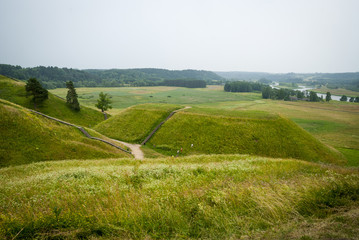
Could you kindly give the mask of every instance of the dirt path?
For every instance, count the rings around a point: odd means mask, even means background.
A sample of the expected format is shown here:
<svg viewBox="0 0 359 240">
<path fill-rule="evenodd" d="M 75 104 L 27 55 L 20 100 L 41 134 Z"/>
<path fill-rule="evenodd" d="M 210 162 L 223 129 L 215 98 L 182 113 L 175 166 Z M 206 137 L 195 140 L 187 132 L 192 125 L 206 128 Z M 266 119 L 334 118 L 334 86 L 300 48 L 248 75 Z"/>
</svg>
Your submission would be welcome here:
<svg viewBox="0 0 359 240">
<path fill-rule="evenodd" d="M 144 154 L 140 148 L 142 146 L 139 144 L 132 144 L 117 140 L 113 139 L 110 139 L 124 145 L 132 150 L 131 151 L 132 155 L 136 158 L 134 159 L 140 159 L 140 160 L 144 159 Z"/>
</svg>

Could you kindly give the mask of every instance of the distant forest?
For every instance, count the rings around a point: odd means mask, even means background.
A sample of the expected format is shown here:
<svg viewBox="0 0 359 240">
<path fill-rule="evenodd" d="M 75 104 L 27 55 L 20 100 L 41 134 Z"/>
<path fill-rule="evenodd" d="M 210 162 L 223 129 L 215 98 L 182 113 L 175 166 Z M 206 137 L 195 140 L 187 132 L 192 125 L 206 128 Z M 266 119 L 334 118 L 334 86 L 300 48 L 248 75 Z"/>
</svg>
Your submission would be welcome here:
<svg viewBox="0 0 359 240">
<path fill-rule="evenodd" d="M 68 81 L 72 81 L 76 87 L 112 87 L 135 86 L 170 86 L 193 87 L 204 87 L 208 84 L 222 84 L 225 80 L 225 79 L 210 71 L 189 70 L 177 70 L 155 69 L 150 68 L 142 69 L 121 69 L 99 70 L 80 70 L 68 68 L 48 67 L 41 66 L 32 68 L 23 68 L 20 66 L 16 66 L 4 64 L 0 64 L 0 74 L 9 77 L 21 80 L 27 80 L 30 78 L 37 78 L 45 88 L 50 89 L 66 87 L 65 83 Z"/>
<path fill-rule="evenodd" d="M 342 88 L 355 91 L 359 91 L 359 72 L 339 73 L 296 73 L 276 74 L 260 72 L 214 72 L 224 78 L 228 79 L 232 81 L 236 80 L 247 81 L 258 81 L 267 84 L 274 81 L 277 82 L 296 83 L 308 85 L 324 85 L 331 89 Z"/>
</svg>

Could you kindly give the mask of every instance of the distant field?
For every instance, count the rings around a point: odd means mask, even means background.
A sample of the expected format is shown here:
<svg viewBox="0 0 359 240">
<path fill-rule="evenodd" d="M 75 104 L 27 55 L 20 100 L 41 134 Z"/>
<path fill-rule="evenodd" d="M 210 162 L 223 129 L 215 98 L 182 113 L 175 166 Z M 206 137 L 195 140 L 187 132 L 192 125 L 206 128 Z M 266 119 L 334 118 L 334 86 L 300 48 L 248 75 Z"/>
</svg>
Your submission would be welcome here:
<svg viewBox="0 0 359 240">
<path fill-rule="evenodd" d="M 261 94 L 257 93 L 228 93 L 223 91 L 223 86 L 208 86 L 208 88 L 202 89 L 195 89 L 175 87 L 141 87 L 107 88 L 78 88 L 77 91 L 80 103 L 90 107 L 94 107 L 97 101 L 99 93 L 102 91 L 110 94 L 112 98 L 114 110 L 110 111 L 110 113 L 116 113 L 116 109 L 123 109 L 134 105 L 146 103 L 165 103 L 183 105 L 193 104 L 212 103 L 226 101 L 248 101 L 261 99 Z M 66 96 L 67 89 L 57 89 L 49 91 L 62 97 Z"/>
<path fill-rule="evenodd" d="M 62 161 L 38 163 L 0 169 L 0 239 L 179 239 L 356 239 L 359 234 L 359 214 L 356 200 L 359 198 L 359 180 L 357 171 L 343 168 L 287 159 L 274 159 L 241 155 L 214 155 L 179 158 L 163 158 L 140 161 L 129 159 L 115 159 L 84 161 Z"/>
<path fill-rule="evenodd" d="M 346 95 L 348 97 L 355 97 L 359 96 L 359 92 L 349 90 L 341 88 L 335 89 L 330 89 L 324 86 L 321 86 L 323 87 L 317 89 L 313 89 L 313 91 L 314 91 L 325 94 L 325 93 L 329 92 L 333 95 L 337 95 L 341 96 L 342 95 Z"/>
</svg>

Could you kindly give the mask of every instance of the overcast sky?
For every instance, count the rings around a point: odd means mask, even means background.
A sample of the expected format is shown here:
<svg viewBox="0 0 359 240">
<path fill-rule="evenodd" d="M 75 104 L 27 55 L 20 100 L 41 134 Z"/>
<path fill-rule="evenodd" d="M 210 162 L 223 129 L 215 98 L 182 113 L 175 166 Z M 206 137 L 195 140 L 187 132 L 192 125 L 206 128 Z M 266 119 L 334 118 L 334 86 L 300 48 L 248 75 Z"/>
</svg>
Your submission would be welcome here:
<svg viewBox="0 0 359 240">
<path fill-rule="evenodd" d="M 0 0 L 0 63 L 30 67 L 42 65 L 84 69 L 91 68 L 142 68 L 197 69 L 219 71 L 307 72 L 348 72 L 359 71 L 359 0 L 134 0 Z"/>
</svg>

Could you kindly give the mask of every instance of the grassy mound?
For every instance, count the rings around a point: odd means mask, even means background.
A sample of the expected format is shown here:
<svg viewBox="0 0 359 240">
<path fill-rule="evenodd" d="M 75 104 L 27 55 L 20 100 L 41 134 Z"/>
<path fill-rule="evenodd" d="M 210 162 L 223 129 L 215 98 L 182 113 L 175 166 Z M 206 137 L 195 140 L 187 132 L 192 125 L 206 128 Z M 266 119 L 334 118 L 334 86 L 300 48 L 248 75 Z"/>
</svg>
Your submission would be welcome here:
<svg viewBox="0 0 359 240">
<path fill-rule="evenodd" d="M 176 114 L 160 128 L 158 132 L 151 138 L 147 145 L 154 148 L 160 152 L 169 155 L 176 155 L 178 150 L 183 148 L 181 155 L 198 154 L 229 154 L 233 153 L 250 154 L 263 156 L 301 159 L 311 161 L 320 161 L 334 163 L 338 163 L 339 154 L 335 153 L 293 122 L 279 116 L 271 115 L 267 115 L 260 113 L 251 113 L 247 111 L 238 111 L 230 113 L 233 116 L 217 116 L 212 114 L 194 113 L 195 110 L 188 110 L 188 112 L 180 112 Z M 224 110 L 221 114 L 225 114 Z"/>
<path fill-rule="evenodd" d="M 4 166 L 15 165 L 48 160 L 73 159 L 88 159 L 118 157 L 129 157 L 129 155 L 111 146 L 96 140 L 88 139 L 77 129 L 73 127 L 61 124 L 30 112 L 26 110 L 22 107 L 0 99 L 0 134 L 1 138 L 0 143 L 0 167 Z"/>
<path fill-rule="evenodd" d="M 101 112 L 91 109 L 87 107 L 81 106 L 81 110 L 77 112 L 73 110 L 67 106 L 65 101 L 55 96 L 49 92 L 49 99 L 46 100 L 40 105 L 35 110 L 59 119 L 83 126 L 91 127 L 104 120 L 104 116 Z M 16 81 L 0 75 L 0 98 L 4 99 L 17 104 L 23 106 L 27 108 L 34 109 L 34 105 L 31 101 L 31 97 L 26 98 L 25 83 L 21 81 Z"/>
<path fill-rule="evenodd" d="M 194 156 L 182 158 L 169 158 L 141 161 L 135 161 L 127 159 L 119 160 L 70 161 L 45 162 L 0 169 L 0 238 L 7 239 L 55 239 L 118 239 L 170 239 L 174 238 L 189 239 L 262 239 L 270 233 L 270 239 L 290 239 L 284 235 L 291 231 L 297 231 L 299 225 L 318 220 L 325 223 L 338 208 L 345 209 L 354 205 L 359 198 L 359 178 L 357 172 L 337 167 L 331 167 L 303 161 L 283 159 L 273 159 L 243 155 L 215 155 L 213 156 Z M 346 221 L 345 216 L 341 216 L 333 232 L 325 233 L 325 239 L 355 239 L 358 235 L 357 221 Z M 307 231 L 295 233 L 295 239 L 306 239 Z M 292 226 L 283 232 L 272 232 L 287 225 Z M 319 224 L 321 232 L 324 226 Z"/>
<path fill-rule="evenodd" d="M 177 105 L 165 104 L 144 104 L 142 105 L 138 105 L 127 109 L 117 115 L 112 117 L 106 121 L 102 122 L 94 127 L 95 130 L 109 137 L 120 140 L 130 142 L 141 143 L 152 131 L 158 124 L 162 121 L 173 111 L 180 107 Z"/>
</svg>

